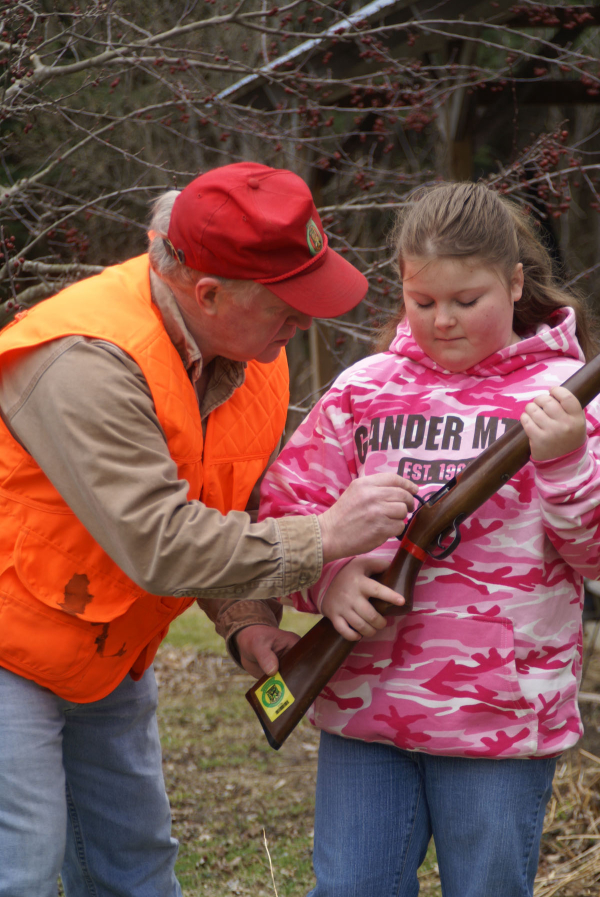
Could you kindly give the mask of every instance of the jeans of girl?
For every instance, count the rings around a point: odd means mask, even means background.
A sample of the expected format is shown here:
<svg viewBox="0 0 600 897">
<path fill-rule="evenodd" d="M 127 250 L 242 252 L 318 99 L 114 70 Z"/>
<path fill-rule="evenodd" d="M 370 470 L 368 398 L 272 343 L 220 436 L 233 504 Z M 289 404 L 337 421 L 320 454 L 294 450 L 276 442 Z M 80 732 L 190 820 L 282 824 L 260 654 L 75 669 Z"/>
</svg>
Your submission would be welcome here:
<svg viewBox="0 0 600 897">
<path fill-rule="evenodd" d="M 322 733 L 319 755 L 313 860 L 317 884 L 307 897 L 416 897 L 419 890 L 417 871 L 423 861 L 432 835 L 435 843 L 443 897 L 532 897 L 545 809 L 551 794 L 556 758 L 520 759 L 472 759 L 436 756 L 410 752 L 379 743 L 367 743 Z"/>
<path fill-rule="evenodd" d="M 57 877 L 61 871 L 66 897 L 182 897 L 173 871 L 178 844 L 170 835 L 170 812 L 162 775 L 161 754 L 156 718 L 157 688 L 152 668 L 136 683 L 128 676 L 107 698 L 84 705 L 68 702 L 30 681 L 0 667 L 0 897 L 57 897 Z"/>
</svg>

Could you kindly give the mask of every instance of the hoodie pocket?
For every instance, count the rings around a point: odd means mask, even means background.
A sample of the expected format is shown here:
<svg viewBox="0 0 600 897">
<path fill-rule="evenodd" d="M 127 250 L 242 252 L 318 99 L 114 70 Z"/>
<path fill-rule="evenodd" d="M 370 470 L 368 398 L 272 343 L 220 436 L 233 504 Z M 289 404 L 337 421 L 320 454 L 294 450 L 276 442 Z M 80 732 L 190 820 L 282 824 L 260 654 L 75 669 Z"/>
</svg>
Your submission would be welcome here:
<svg viewBox="0 0 600 897">
<path fill-rule="evenodd" d="M 375 663 L 370 664 L 374 675 L 367 675 L 361 689 L 357 689 L 359 679 L 348 675 L 356 663 L 351 656 L 331 686 L 332 696 L 339 709 L 351 694 L 361 695 L 360 707 L 356 702 L 342 729 L 344 736 L 389 741 L 403 748 L 422 750 L 431 753 L 471 756 L 526 756 L 536 751 L 538 738 L 537 717 L 522 693 L 516 668 L 513 626 L 509 618 L 478 616 L 456 613 L 414 611 L 381 633 L 381 640 L 388 639 L 390 664 L 378 669 Z M 336 730 L 340 732 L 338 712 L 322 702 L 319 715 L 337 717 Z M 382 659 L 380 637 L 372 640 L 373 661 Z M 361 644 L 362 668 L 367 670 L 363 655 L 370 645 L 365 641 Z"/>
</svg>

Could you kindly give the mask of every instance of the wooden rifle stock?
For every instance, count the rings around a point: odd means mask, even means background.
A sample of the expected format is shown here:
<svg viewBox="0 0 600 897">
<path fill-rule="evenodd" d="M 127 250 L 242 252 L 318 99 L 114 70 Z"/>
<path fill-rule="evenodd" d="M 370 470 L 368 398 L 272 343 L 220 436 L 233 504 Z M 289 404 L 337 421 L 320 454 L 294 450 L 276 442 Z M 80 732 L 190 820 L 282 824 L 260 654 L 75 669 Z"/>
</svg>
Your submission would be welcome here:
<svg viewBox="0 0 600 897">
<path fill-rule="evenodd" d="M 378 599 L 370 600 L 381 615 L 404 615 L 412 609 L 413 588 L 421 566 L 428 556 L 439 558 L 449 555 L 460 542 L 460 523 L 494 494 L 528 461 L 530 453 L 529 441 L 520 423 L 516 423 L 501 437 L 476 458 L 459 474 L 426 500 L 413 514 L 402 536 L 400 546 L 390 566 L 375 578 L 404 596 L 405 603 L 401 608 Z M 258 716 L 270 746 L 277 750 L 300 721 L 316 698 L 358 642 L 348 641 L 337 632 L 328 618 L 324 617 L 279 659 L 279 672 L 273 677 L 264 676 L 247 691 L 246 697 Z M 564 383 L 584 407 L 600 392 L 600 353 Z"/>
</svg>

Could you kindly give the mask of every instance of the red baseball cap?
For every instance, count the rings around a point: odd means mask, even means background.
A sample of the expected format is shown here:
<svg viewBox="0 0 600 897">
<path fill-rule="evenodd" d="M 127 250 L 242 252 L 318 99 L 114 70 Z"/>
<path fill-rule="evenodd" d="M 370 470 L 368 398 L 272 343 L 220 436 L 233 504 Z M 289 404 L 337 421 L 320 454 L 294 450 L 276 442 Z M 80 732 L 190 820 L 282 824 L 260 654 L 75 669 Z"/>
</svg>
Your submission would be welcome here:
<svg viewBox="0 0 600 897">
<path fill-rule="evenodd" d="M 291 171 L 271 168 L 257 163 L 243 162 L 217 168 L 199 176 L 178 195 L 173 207 L 165 246 L 172 256 L 190 268 L 220 277 L 258 282 L 292 307 L 311 316 L 327 317 L 340 315 L 357 305 L 364 298 L 369 285 L 363 274 L 330 247 L 310 191 L 305 182 Z"/>
</svg>

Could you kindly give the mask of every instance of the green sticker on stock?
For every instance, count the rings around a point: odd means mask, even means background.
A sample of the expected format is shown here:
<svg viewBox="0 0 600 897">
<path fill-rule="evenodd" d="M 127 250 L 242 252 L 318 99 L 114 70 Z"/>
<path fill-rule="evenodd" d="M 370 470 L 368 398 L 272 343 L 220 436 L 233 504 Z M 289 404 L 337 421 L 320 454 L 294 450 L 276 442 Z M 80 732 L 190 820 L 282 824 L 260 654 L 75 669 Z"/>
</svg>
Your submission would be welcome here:
<svg viewBox="0 0 600 897">
<path fill-rule="evenodd" d="M 294 697 L 279 674 L 270 678 L 261 686 L 254 691 L 262 707 L 270 720 L 273 721 L 279 717 L 294 701 Z"/>
</svg>

